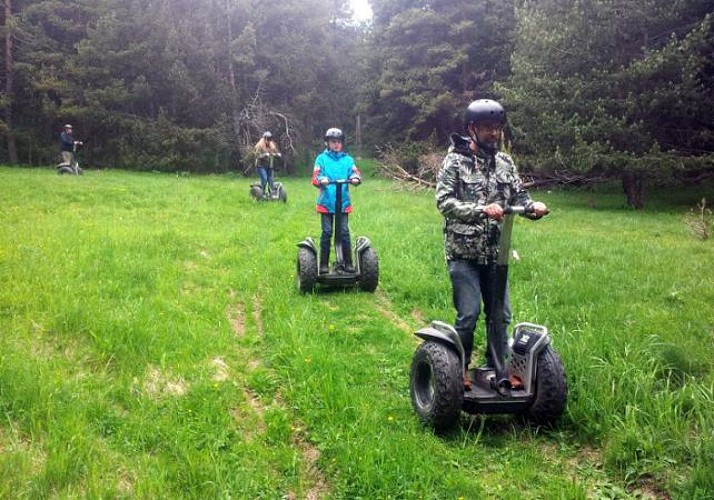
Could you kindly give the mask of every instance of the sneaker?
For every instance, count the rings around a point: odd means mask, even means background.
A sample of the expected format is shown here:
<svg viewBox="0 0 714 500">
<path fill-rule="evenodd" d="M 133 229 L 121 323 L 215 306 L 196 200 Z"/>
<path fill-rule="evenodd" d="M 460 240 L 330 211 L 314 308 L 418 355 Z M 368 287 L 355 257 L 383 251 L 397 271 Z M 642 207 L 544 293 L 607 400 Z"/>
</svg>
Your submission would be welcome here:
<svg viewBox="0 0 714 500">
<path fill-rule="evenodd" d="M 320 265 L 319 270 L 319 274 L 328 274 L 329 272 L 329 267 L 326 265 Z"/>
<path fill-rule="evenodd" d="M 472 386 L 473 383 L 469 373 L 467 370 L 464 370 L 463 376 L 463 380 L 464 388 L 467 391 L 471 390 Z"/>
<path fill-rule="evenodd" d="M 509 380 L 511 384 L 511 388 L 515 390 L 520 390 L 524 388 L 523 383 L 520 377 L 516 375 L 510 375 Z"/>
</svg>

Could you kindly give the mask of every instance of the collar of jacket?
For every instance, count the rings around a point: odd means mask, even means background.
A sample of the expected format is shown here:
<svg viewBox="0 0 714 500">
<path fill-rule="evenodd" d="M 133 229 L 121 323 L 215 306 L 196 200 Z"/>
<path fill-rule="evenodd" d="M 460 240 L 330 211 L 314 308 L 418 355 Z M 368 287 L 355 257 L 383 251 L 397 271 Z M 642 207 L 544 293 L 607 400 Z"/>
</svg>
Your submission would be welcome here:
<svg viewBox="0 0 714 500">
<path fill-rule="evenodd" d="M 341 152 L 337 152 L 333 151 L 328 148 L 326 148 L 324 152 L 325 153 L 335 159 L 338 159 L 343 157 L 346 156 L 346 152 L 342 151 Z"/>
</svg>

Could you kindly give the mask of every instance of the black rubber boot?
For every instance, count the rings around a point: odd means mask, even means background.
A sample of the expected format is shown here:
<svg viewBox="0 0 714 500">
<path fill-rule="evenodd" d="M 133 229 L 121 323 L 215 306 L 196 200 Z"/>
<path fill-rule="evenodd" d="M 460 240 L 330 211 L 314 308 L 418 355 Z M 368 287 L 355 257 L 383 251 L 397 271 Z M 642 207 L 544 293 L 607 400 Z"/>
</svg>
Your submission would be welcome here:
<svg viewBox="0 0 714 500">
<path fill-rule="evenodd" d="M 319 267 L 319 274 L 329 274 L 329 265 L 330 245 L 328 241 L 327 245 L 321 244 L 320 252 Z"/>
</svg>

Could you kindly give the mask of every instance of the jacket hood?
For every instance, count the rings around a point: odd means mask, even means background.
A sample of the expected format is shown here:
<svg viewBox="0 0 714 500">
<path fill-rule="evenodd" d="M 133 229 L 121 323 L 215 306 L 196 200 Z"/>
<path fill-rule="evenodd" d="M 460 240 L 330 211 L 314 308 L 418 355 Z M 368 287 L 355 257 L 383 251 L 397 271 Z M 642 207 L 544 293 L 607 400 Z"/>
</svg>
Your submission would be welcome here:
<svg viewBox="0 0 714 500">
<path fill-rule="evenodd" d="M 454 152 L 466 155 L 473 156 L 473 151 L 469 148 L 470 139 L 461 135 L 457 133 L 452 133 L 450 136 L 450 143 L 449 152 Z"/>
</svg>

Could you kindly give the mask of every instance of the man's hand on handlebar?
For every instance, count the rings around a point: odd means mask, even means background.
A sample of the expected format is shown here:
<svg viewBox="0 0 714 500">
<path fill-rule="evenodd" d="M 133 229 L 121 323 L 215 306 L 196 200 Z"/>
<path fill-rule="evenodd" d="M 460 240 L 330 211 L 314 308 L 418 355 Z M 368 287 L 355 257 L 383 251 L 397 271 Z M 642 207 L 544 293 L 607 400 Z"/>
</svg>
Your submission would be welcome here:
<svg viewBox="0 0 714 500">
<path fill-rule="evenodd" d="M 525 207 L 521 207 L 515 206 L 504 209 L 501 205 L 494 203 L 484 206 L 477 207 L 477 210 L 486 215 L 487 218 L 498 221 L 502 220 L 506 213 L 516 213 L 523 214 L 532 219 L 538 219 L 546 215 L 550 212 L 546 205 L 541 202 L 536 201 Z"/>
<path fill-rule="evenodd" d="M 544 203 L 536 201 L 531 204 L 530 208 L 533 215 L 537 218 L 539 218 L 549 213 L 549 211 L 547 207 Z"/>
<path fill-rule="evenodd" d="M 495 203 L 490 204 L 485 206 L 482 211 L 487 217 L 487 218 L 499 221 L 499 220 L 503 219 L 504 213 L 503 208 L 499 205 Z"/>
</svg>

